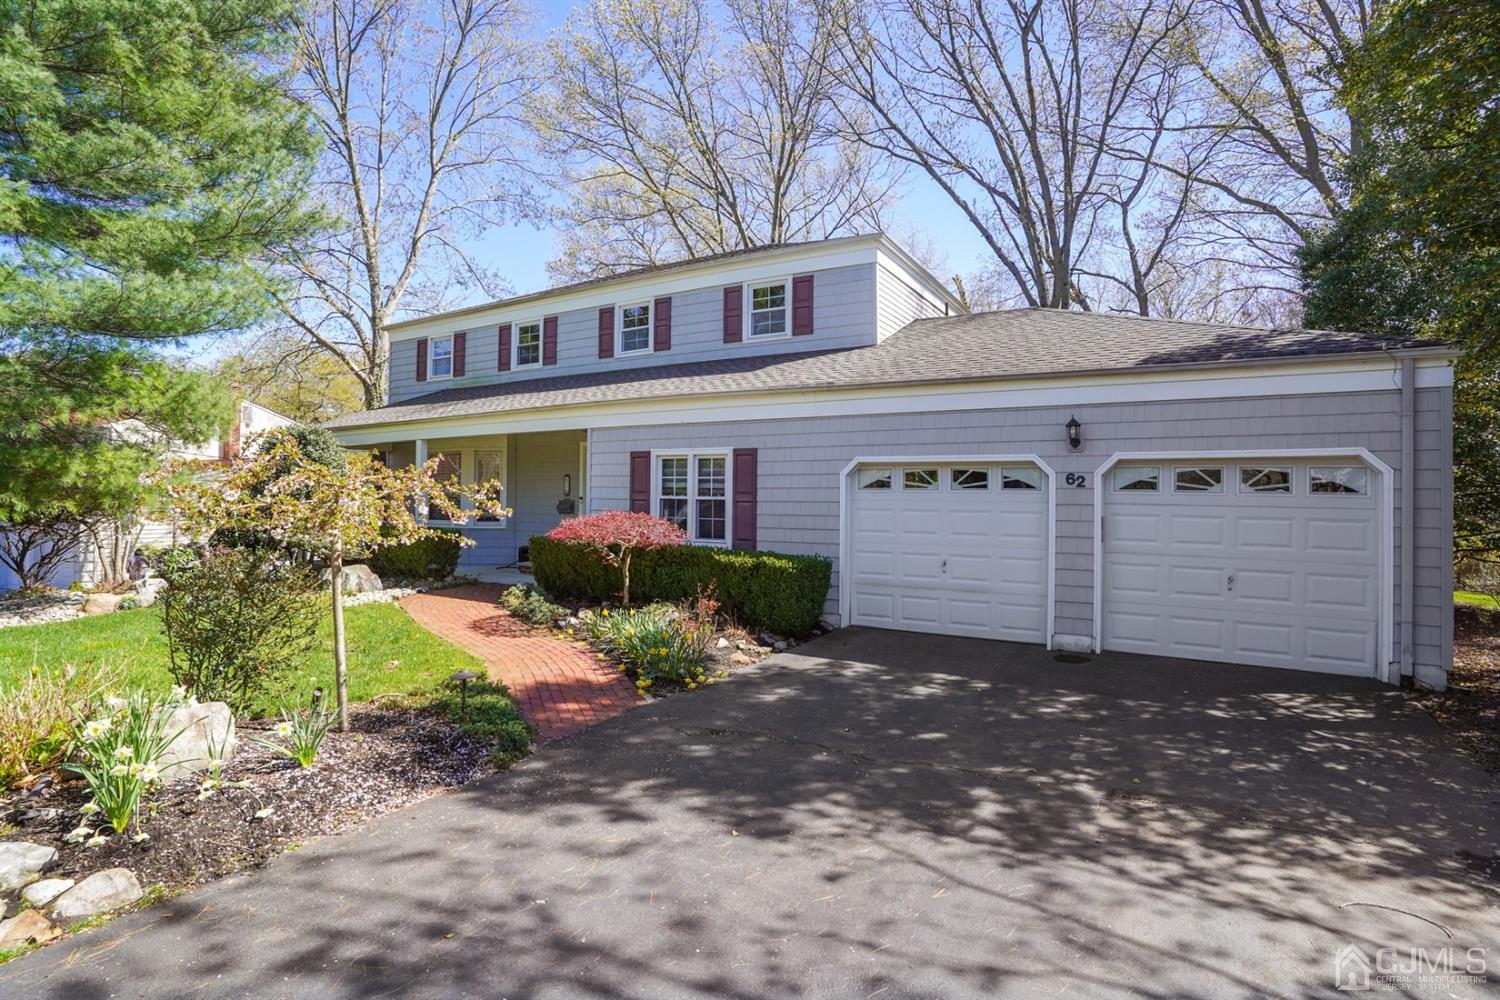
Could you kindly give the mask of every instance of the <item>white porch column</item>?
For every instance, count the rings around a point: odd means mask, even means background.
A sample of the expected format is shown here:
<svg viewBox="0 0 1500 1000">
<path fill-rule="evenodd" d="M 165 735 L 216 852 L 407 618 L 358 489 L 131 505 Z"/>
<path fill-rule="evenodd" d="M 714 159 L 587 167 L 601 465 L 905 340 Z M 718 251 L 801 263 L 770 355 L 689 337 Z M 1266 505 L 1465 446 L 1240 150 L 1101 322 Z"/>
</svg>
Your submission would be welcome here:
<svg viewBox="0 0 1500 1000">
<path fill-rule="evenodd" d="M 414 464 L 418 467 L 425 465 L 429 457 L 427 439 L 414 439 Z M 420 523 L 427 524 L 427 505 L 419 502 L 417 510 L 413 512 Z"/>
</svg>

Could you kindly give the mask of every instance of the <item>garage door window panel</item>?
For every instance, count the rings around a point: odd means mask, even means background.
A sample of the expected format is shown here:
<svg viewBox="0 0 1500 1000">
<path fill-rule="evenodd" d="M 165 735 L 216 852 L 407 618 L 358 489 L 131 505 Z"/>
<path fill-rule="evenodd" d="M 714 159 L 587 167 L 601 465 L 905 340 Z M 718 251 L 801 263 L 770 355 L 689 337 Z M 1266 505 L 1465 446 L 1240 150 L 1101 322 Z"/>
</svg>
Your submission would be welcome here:
<svg viewBox="0 0 1500 1000">
<path fill-rule="evenodd" d="M 1224 486 L 1223 467 L 1179 467 L 1174 470 L 1173 491 L 1179 493 L 1222 493 Z"/>
<path fill-rule="evenodd" d="M 952 468 L 951 473 L 951 486 L 956 491 L 985 491 L 990 489 L 990 470 L 983 468 Z"/>
<path fill-rule="evenodd" d="M 936 490 L 939 486 L 938 468 L 908 468 L 903 471 L 903 489 L 910 490 Z"/>
<path fill-rule="evenodd" d="M 1121 492 L 1157 492 L 1159 487 L 1160 471 L 1159 467 L 1117 467 L 1113 473 L 1113 485 L 1115 490 Z"/>
<path fill-rule="evenodd" d="M 1245 466 L 1240 468 L 1240 493 L 1245 494 L 1274 494 L 1289 495 L 1293 493 L 1293 475 L 1290 467 Z"/>
<path fill-rule="evenodd" d="M 858 470 L 856 479 L 859 490 L 891 490 L 893 483 L 893 470 L 889 468 L 863 468 Z"/>
<path fill-rule="evenodd" d="M 1043 477 L 1041 470 L 1033 467 L 1011 467 L 1001 469 L 1001 481 L 1003 490 L 1036 490 L 1041 488 Z"/>
<path fill-rule="evenodd" d="M 1309 470 L 1309 492 L 1313 494 L 1352 495 L 1367 495 L 1369 490 L 1369 475 L 1368 470 L 1360 466 L 1348 467 L 1314 467 Z"/>
</svg>

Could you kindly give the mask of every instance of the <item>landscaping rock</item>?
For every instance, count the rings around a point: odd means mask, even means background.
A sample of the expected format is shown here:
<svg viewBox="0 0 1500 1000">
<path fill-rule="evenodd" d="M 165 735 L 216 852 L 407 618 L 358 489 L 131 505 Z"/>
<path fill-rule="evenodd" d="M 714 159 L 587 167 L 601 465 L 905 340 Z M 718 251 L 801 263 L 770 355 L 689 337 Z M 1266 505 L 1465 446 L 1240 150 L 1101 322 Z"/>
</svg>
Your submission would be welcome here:
<svg viewBox="0 0 1500 1000">
<path fill-rule="evenodd" d="M 715 643 L 716 647 L 721 649 L 728 648 L 731 644 L 727 638 L 720 636 Z"/>
<path fill-rule="evenodd" d="M 57 857 L 56 849 L 48 846 L 24 842 L 2 842 L 0 846 L 0 892 L 14 891 L 36 880 L 46 868 L 53 864 Z"/>
<path fill-rule="evenodd" d="M 0 922 L 0 949 L 16 948 L 30 943 L 44 944 L 61 936 L 63 932 L 37 910 L 27 909 L 19 912 L 15 917 Z"/>
<path fill-rule="evenodd" d="M 67 878 L 50 878 L 35 882 L 25 887 L 21 893 L 21 899 L 33 907 L 42 908 L 75 885 L 75 880 Z"/>
<path fill-rule="evenodd" d="M 86 615 L 99 615 L 111 613 L 117 610 L 124 595 L 100 592 L 88 595 L 82 606 L 82 613 Z"/>
<path fill-rule="evenodd" d="M 17 823 L 23 826 L 53 823 L 61 817 L 63 812 L 60 808 L 52 807 L 36 807 L 20 811 L 17 816 Z"/>
<path fill-rule="evenodd" d="M 383 590 L 382 580 L 368 566 L 361 564 L 343 566 L 341 581 L 342 592 L 346 594 L 361 594 Z M 323 583 L 328 583 L 331 577 L 330 571 L 325 568 L 320 577 Z"/>
<path fill-rule="evenodd" d="M 129 905 L 139 899 L 144 893 L 137 877 L 129 869 L 113 868 L 94 873 L 55 899 L 51 906 L 52 916 L 60 923 L 68 924 Z"/>
<path fill-rule="evenodd" d="M 182 732 L 168 747 L 159 761 L 163 779 L 169 781 L 209 768 L 209 748 L 218 749 L 225 764 L 232 758 L 236 748 L 235 727 L 232 713 L 226 703 L 220 702 L 181 705 L 173 711 L 164 730 L 168 734 Z"/>
<path fill-rule="evenodd" d="M 741 666 L 749 665 L 755 662 L 754 658 L 743 652 L 735 652 L 730 657 L 730 663 L 734 665 Z"/>
<path fill-rule="evenodd" d="M 165 586 L 165 580 L 161 578 L 151 577 L 141 580 L 136 584 L 135 595 L 138 607 L 148 607 L 154 604 L 161 591 Z"/>
</svg>

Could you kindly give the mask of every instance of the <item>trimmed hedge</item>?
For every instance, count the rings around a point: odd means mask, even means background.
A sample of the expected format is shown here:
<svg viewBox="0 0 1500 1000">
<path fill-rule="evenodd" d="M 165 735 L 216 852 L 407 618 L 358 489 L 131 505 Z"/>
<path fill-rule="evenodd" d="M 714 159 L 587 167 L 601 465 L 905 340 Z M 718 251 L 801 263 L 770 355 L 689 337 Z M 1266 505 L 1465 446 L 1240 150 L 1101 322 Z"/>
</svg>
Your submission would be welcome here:
<svg viewBox="0 0 1500 1000">
<path fill-rule="evenodd" d="M 454 575 L 458 564 L 461 548 L 457 532 L 444 532 L 451 537 L 420 539 L 411 543 L 386 546 L 371 552 L 366 564 L 385 582 L 392 579 L 409 580 L 444 580 Z"/>
<path fill-rule="evenodd" d="M 635 553 L 631 563 L 632 602 L 643 604 L 659 600 L 676 602 L 695 597 L 701 588 L 712 587 L 721 609 L 745 626 L 794 637 L 806 635 L 820 619 L 831 582 L 831 561 L 823 557 L 681 545 Z M 582 545 L 534 535 L 529 542 L 533 572 L 539 586 L 554 598 L 598 602 L 617 600 L 621 589 L 621 570 L 604 562 L 599 555 Z"/>
</svg>

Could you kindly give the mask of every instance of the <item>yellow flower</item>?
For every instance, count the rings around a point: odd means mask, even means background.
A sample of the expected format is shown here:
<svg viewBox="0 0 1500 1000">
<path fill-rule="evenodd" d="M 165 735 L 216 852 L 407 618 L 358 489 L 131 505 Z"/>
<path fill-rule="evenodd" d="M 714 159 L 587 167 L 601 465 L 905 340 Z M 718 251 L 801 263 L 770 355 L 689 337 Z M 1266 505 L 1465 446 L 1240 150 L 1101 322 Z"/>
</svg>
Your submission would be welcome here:
<svg viewBox="0 0 1500 1000">
<path fill-rule="evenodd" d="M 608 617 L 610 613 L 608 609 L 606 608 L 601 610 L 602 616 Z"/>
</svg>

